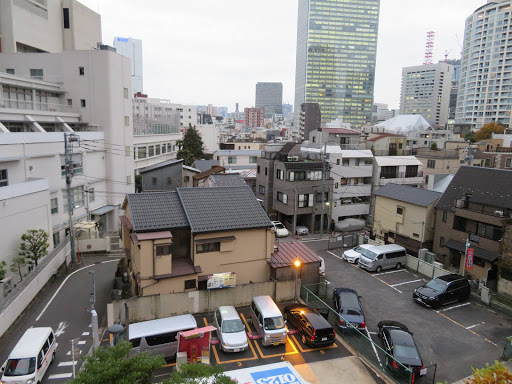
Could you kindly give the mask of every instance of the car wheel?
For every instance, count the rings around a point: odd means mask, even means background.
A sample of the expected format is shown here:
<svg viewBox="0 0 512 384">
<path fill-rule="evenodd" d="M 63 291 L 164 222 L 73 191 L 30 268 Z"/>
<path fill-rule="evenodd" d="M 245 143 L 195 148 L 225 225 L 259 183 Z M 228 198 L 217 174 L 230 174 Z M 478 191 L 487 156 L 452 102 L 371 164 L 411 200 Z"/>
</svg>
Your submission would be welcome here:
<svg viewBox="0 0 512 384">
<path fill-rule="evenodd" d="M 401 269 L 402 266 L 401 263 L 397 263 L 396 268 L 397 270 Z"/>
<path fill-rule="evenodd" d="M 441 304 L 440 300 L 439 299 L 435 300 L 432 304 L 432 308 L 434 309 L 436 309 L 440 308 Z"/>
<path fill-rule="evenodd" d="M 301 340 L 302 338 L 302 343 L 305 344 L 306 344 L 306 339 L 305 335 L 302 335 Z"/>
<path fill-rule="evenodd" d="M 382 268 L 383 267 L 379 266 L 376 268 L 376 272 L 379 273 L 382 271 Z"/>
</svg>

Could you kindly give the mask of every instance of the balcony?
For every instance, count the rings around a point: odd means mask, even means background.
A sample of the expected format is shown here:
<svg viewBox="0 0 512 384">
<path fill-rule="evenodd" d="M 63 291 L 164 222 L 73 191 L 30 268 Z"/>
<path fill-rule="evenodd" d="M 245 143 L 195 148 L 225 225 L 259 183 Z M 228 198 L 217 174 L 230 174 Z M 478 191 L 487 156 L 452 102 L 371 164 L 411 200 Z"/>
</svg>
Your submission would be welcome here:
<svg viewBox="0 0 512 384">
<path fill-rule="evenodd" d="M 56 112 L 73 113 L 72 107 L 65 104 L 47 103 L 32 101 L 19 101 L 10 99 L 0 98 L 0 109 L 10 109 L 28 111 L 35 111 Z"/>
<path fill-rule="evenodd" d="M 49 189 L 48 179 L 29 179 L 25 182 L 20 183 L 4 186 L 6 187 L 0 187 L 0 201 L 4 200 L 13 199 L 22 196 L 40 192 L 44 191 Z"/>
<path fill-rule="evenodd" d="M 510 218 L 510 212 L 507 212 L 507 210 L 500 210 L 496 209 L 496 211 L 492 213 L 482 211 L 463 207 L 455 207 L 455 215 L 471 220 L 493 225 L 495 226 L 502 227 L 504 222 Z"/>
</svg>

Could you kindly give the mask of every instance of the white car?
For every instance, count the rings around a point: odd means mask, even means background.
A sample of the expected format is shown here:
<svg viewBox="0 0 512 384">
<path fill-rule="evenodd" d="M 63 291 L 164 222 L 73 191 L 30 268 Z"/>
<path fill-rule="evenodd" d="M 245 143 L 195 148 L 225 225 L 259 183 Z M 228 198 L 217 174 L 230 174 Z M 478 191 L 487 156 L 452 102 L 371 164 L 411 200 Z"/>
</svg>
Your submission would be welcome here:
<svg viewBox="0 0 512 384">
<path fill-rule="evenodd" d="M 358 246 L 357 245 L 354 249 L 344 251 L 342 257 L 345 260 L 350 263 L 357 264 L 359 259 L 361 250 L 365 249 L 369 249 L 375 246 L 368 244 L 363 244 Z"/>
<path fill-rule="evenodd" d="M 323 277 L 325 277 L 325 263 L 323 258 L 319 257 L 321 260 L 321 262 L 319 268 L 319 275 Z"/>
<path fill-rule="evenodd" d="M 307 235 L 309 234 L 309 230 L 306 226 L 302 225 L 298 225 L 296 228 L 296 234 L 299 235 Z"/>
<path fill-rule="evenodd" d="M 277 237 L 285 237 L 289 235 L 289 233 L 287 229 L 281 222 L 277 221 L 272 221 L 273 229 L 273 230 Z"/>
</svg>

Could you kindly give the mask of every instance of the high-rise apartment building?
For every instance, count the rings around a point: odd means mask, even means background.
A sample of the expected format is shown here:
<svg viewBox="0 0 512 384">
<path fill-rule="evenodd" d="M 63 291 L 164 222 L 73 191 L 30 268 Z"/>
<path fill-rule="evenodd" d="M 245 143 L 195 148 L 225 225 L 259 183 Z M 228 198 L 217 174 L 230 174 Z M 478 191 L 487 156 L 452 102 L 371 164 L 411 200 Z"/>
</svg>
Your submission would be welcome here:
<svg viewBox="0 0 512 384">
<path fill-rule="evenodd" d="M 245 117 L 245 126 L 250 128 L 254 128 L 263 127 L 264 125 L 264 108 L 246 108 L 244 109 Z"/>
<path fill-rule="evenodd" d="M 282 83 L 274 82 L 258 82 L 256 85 L 256 89 L 255 106 L 258 108 L 264 108 L 265 112 L 265 118 L 271 118 L 277 114 L 282 115 L 282 103 L 283 87 Z"/>
<path fill-rule="evenodd" d="M 495 121 L 507 127 L 511 127 L 512 91 L 512 67 L 509 62 L 512 55 L 512 47 L 509 37 L 510 30 L 512 26 L 511 11 L 512 1 L 493 0 L 479 8 L 466 19 L 461 68 L 461 76 L 459 86 L 455 119 L 455 125 L 467 125 L 471 128 L 478 129 L 486 123 Z"/>
<path fill-rule="evenodd" d="M 321 127 L 321 114 L 320 107 L 318 103 L 304 103 L 300 105 L 300 109 L 298 123 L 298 128 L 301 141 L 309 140 L 309 133 Z"/>
<path fill-rule="evenodd" d="M 449 113 L 450 95 L 451 86 L 454 70 L 453 66 L 444 62 L 440 63 L 408 67 L 402 68 L 402 82 L 400 108 L 400 115 L 420 115 L 436 126 L 445 126 L 448 120 Z"/>
<path fill-rule="evenodd" d="M 360 126 L 371 120 L 374 85 L 380 0 L 353 0 L 342 2 L 337 2 L 326 0 L 299 0 L 297 38 L 295 97 L 295 126 L 297 126 L 301 103 L 319 103 L 323 123 L 339 118 L 355 127 Z"/>
<path fill-rule="evenodd" d="M 131 65 L 132 93 L 134 94 L 139 93 L 143 93 L 143 66 L 142 45 L 142 41 L 138 39 L 119 37 L 114 37 L 113 45 L 116 49 L 118 53 L 130 59 Z"/>
</svg>

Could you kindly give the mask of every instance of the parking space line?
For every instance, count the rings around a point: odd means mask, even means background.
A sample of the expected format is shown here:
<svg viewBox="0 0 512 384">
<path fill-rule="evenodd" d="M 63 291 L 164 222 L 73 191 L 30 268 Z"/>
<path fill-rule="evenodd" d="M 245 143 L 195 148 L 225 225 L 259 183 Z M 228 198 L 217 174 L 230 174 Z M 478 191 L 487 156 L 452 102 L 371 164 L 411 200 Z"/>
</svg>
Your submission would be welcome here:
<svg viewBox="0 0 512 384">
<path fill-rule="evenodd" d="M 221 361 L 219 358 L 215 345 L 212 346 L 216 360 L 217 360 L 217 364 L 222 364 L 235 363 L 244 361 L 257 360 L 258 358 L 250 340 L 248 340 L 248 341 L 253 357 L 247 358 L 237 359 L 226 361 Z"/>
<path fill-rule="evenodd" d="M 404 272 L 407 270 L 403 269 L 398 269 L 400 270 L 396 270 L 385 272 L 375 274 L 372 276 L 377 276 L 390 274 L 400 272 Z"/>
<path fill-rule="evenodd" d="M 471 305 L 471 303 L 469 302 L 462 304 L 451 307 L 446 308 L 436 311 L 437 313 L 442 312 L 458 308 L 469 305 Z"/>
<path fill-rule="evenodd" d="M 247 328 L 248 331 L 251 332 L 252 335 L 252 331 L 243 313 L 240 313 L 240 315 Z"/>
<path fill-rule="evenodd" d="M 334 253 L 329 251 L 326 252 L 332 255 L 341 260 L 342 260 L 344 259 Z"/>
<path fill-rule="evenodd" d="M 370 333 L 367 327 L 365 327 L 365 329 L 367 333 L 369 339 L 370 339 L 372 347 L 376 356 L 378 361 L 381 368 L 382 370 L 383 368 L 380 358 L 375 347 L 375 344 L 371 338 Z"/>
<path fill-rule="evenodd" d="M 476 324 L 466 327 L 466 329 L 471 329 L 477 326 L 483 324 L 481 323 L 477 324 Z"/>
<path fill-rule="evenodd" d="M 349 263 L 349 265 L 355 268 L 380 281 L 386 285 L 390 287 L 398 292 L 402 294 L 403 292 L 396 288 L 391 285 L 383 280 L 368 272 L 362 269 L 355 265 Z"/>
<path fill-rule="evenodd" d="M 257 342 L 255 342 L 256 347 L 259 353 L 262 358 L 269 358 L 282 356 L 295 354 L 299 353 L 293 342 L 289 339 L 291 338 L 287 338 L 287 343 L 291 343 L 290 344 L 295 352 L 289 352 L 281 353 L 270 355 L 267 356 L 263 354 Z"/>
<path fill-rule="evenodd" d="M 325 347 L 312 348 L 306 349 L 302 349 L 301 345 L 300 344 L 297 340 L 294 335 L 290 336 L 292 337 L 300 351 L 303 353 L 307 352 L 318 351 L 322 349 L 329 349 L 336 348 L 338 347 L 335 342 L 332 345 Z"/>
<path fill-rule="evenodd" d="M 206 318 L 204 317 L 203 316 L 203 320 L 206 327 L 209 326 L 209 325 Z"/>
<path fill-rule="evenodd" d="M 422 279 L 417 279 L 419 280 L 408 281 L 404 282 L 391 285 L 389 286 L 394 287 L 403 285 L 417 282 L 422 281 Z"/>
</svg>

